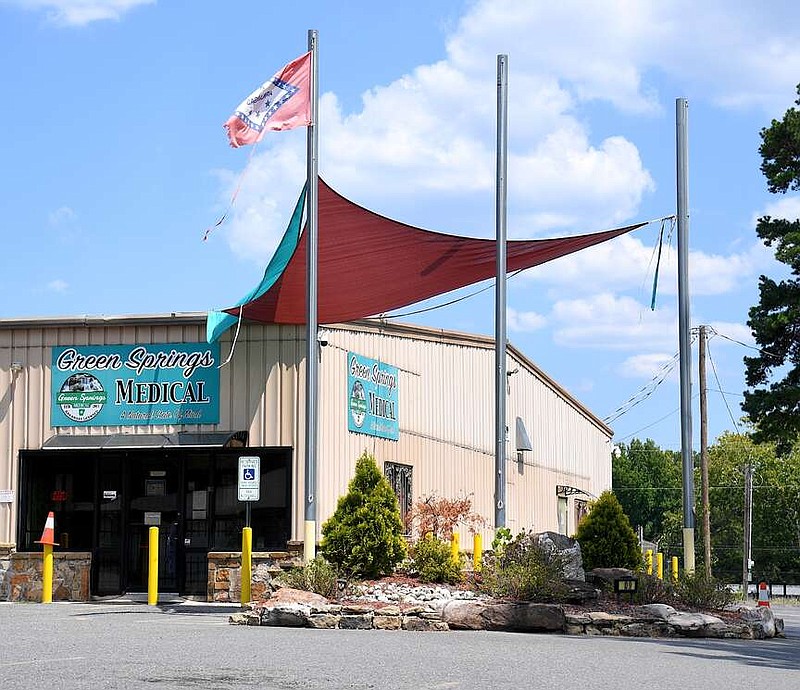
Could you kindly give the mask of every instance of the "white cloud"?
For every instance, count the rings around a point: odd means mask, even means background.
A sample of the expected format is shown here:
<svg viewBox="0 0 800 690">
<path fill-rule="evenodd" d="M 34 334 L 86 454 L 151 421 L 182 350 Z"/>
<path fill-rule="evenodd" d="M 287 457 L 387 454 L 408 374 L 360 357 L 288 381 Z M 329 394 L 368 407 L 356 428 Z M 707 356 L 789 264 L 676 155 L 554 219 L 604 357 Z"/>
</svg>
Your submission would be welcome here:
<svg viewBox="0 0 800 690">
<path fill-rule="evenodd" d="M 787 94 L 791 95 L 800 69 L 800 47 L 796 39 L 798 5 L 790 0 L 772 1 L 768 9 L 750 0 L 707 0 L 701 4 L 690 0 L 653 1 L 631 0 L 563 0 L 557 3 L 543 0 L 507 0 L 501 3 L 485 0 L 474 5 L 448 43 L 449 52 L 461 63 L 481 70 L 485 54 L 510 52 L 510 69 L 516 70 L 521 63 L 564 84 L 576 100 L 607 100 L 623 111 L 643 113 L 659 111 L 658 95 L 649 88 L 647 76 L 653 70 L 671 75 L 688 89 L 722 105 L 732 107 L 764 107 L 771 113 L 785 110 Z"/>
<path fill-rule="evenodd" d="M 640 378 L 651 379 L 663 372 L 671 365 L 674 360 L 674 354 L 660 353 L 648 353 L 631 356 L 616 367 L 616 373 L 627 378 Z"/>
<path fill-rule="evenodd" d="M 714 345 L 737 345 L 734 341 L 752 347 L 756 347 L 756 343 L 751 331 L 747 325 L 739 323 L 723 322 L 716 322 L 712 321 L 709 325 L 712 330 L 709 337 L 715 337 Z M 713 336 L 716 331 L 717 337 Z"/>
<path fill-rule="evenodd" d="M 35 11 L 45 10 L 49 21 L 61 26 L 83 26 L 97 20 L 120 20 L 125 13 L 140 5 L 154 4 L 157 0 L 0 0 L 2 4 L 15 5 L 23 9 Z"/>
<path fill-rule="evenodd" d="M 530 332 L 542 329 L 547 325 L 547 319 L 543 316 L 533 311 L 521 311 L 511 308 L 507 308 L 507 326 L 510 331 L 525 332 Z"/>
<path fill-rule="evenodd" d="M 580 299 L 559 300 L 554 305 L 549 320 L 555 323 L 554 338 L 556 344 L 569 347 L 614 350 L 640 350 L 644 349 L 677 350 L 677 319 L 672 309 L 659 309 L 653 312 L 643 304 L 629 297 L 603 293 Z"/>
<path fill-rule="evenodd" d="M 58 227 L 71 224 L 75 222 L 77 218 L 77 215 L 73 209 L 68 206 L 62 206 L 49 214 L 48 219 L 49 224 L 54 227 Z"/>
<path fill-rule="evenodd" d="M 46 287 L 50 291 L 58 293 L 64 293 L 68 289 L 69 285 L 66 281 L 60 279 L 56 279 L 49 282 Z"/>
<path fill-rule="evenodd" d="M 642 299 L 650 299 L 657 260 L 657 248 L 643 242 L 648 234 L 651 238 L 655 231 L 644 228 L 634 234 L 624 235 L 616 239 L 565 257 L 527 272 L 519 278 L 543 283 L 558 288 L 569 287 L 570 291 L 585 294 L 606 290 L 636 290 Z M 701 251 L 689 251 L 689 278 L 691 294 L 695 296 L 716 295 L 729 293 L 739 288 L 772 264 L 771 253 L 758 241 L 743 251 L 730 254 L 711 254 Z M 677 295 L 677 253 L 673 238 L 672 244 L 665 243 L 662 248 L 658 280 L 658 295 Z M 657 295 L 657 305 L 661 301 Z"/>
<path fill-rule="evenodd" d="M 720 0 L 699 4 L 681 0 L 660 3 L 623 0 L 545 2 L 541 0 L 484 0 L 471 4 L 446 41 L 446 59 L 419 66 L 390 82 L 365 91 L 359 108 L 347 113 L 333 92 L 322 95 L 320 107 L 320 171 L 339 192 L 379 212 L 413 223 L 414 219 L 392 212 L 410 207 L 447 207 L 453 226 L 428 213 L 425 227 L 484 233 L 492 224 L 495 165 L 496 54 L 509 52 L 509 217 L 512 236 L 532 236 L 545 229 L 572 232 L 618 225 L 635 218 L 643 198 L 655 188 L 635 144 L 614 131 L 603 137 L 592 136 L 583 109 L 587 101 L 604 101 L 621 111 L 638 114 L 661 113 L 660 97 L 648 86 L 651 72 L 666 73 L 714 101 L 737 105 L 785 103 L 795 83 L 789 66 L 765 60 L 762 51 L 772 51 L 800 74 L 800 48 L 787 38 L 795 10 L 787 5 L 785 17 L 734 1 L 736 12 Z M 273 172 L 249 175 L 236 206 L 229 240 L 237 253 L 261 264 L 269 257 L 285 224 L 286 210 L 302 181 L 303 140 L 272 133 L 262 146 L 270 148 L 254 158 L 253 169 L 273 168 Z M 754 272 L 755 258 L 747 252 L 731 256 L 695 254 L 692 290 L 697 294 L 720 294 L 734 288 L 744 275 Z M 614 286 L 624 281 L 641 283 L 653 250 L 640 244 L 632 256 L 622 256 L 619 250 L 601 250 L 577 262 L 592 263 L 587 274 L 601 279 L 603 262 Z M 291 171 L 275 173 L 276 160 L 293 159 Z M 673 252 L 666 251 L 662 270 L 669 275 Z M 674 281 L 662 280 L 663 290 L 674 293 Z M 268 185 L 256 193 L 254 181 Z M 570 270 L 559 264 L 559 274 Z M 460 212 L 464 221 L 452 220 Z"/>
<path fill-rule="evenodd" d="M 764 216 L 769 216 L 773 218 L 782 219 L 793 221 L 800 219 L 800 196 L 784 196 L 767 205 L 763 212 L 753 216 L 752 223 L 756 225 L 758 218 Z"/>
</svg>

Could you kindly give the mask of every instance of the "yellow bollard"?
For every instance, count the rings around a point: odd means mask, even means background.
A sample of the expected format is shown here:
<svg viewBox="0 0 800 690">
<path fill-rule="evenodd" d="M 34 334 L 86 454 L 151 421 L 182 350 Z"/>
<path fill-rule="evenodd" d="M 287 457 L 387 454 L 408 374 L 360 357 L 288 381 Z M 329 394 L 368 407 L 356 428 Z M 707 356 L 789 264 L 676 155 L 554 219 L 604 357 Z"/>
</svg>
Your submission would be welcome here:
<svg viewBox="0 0 800 690">
<path fill-rule="evenodd" d="M 454 562 L 458 563 L 460 560 L 459 556 L 460 550 L 460 538 L 458 532 L 453 532 L 451 540 L 451 557 Z"/>
<path fill-rule="evenodd" d="M 241 573 L 241 595 L 240 600 L 243 605 L 251 601 L 252 564 L 252 528 L 248 527 L 244 527 L 242 533 Z"/>
<path fill-rule="evenodd" d="M 656 575 L 658 580 L 663 580 L 664 568 L 663 557 L 663 553 L 659 552 L 656 555 Z"/>
<path fill-rule="evenodd" d="M 52 603 L 53 585 L 53 546 L 46 543 L 43 547 L 43 571 L 42 575 L 43 579 L 42 603 Z"/>
<path fill-rule="evenodd" d="M 157 605 L 158 601 L 159 538 L 159 528 L 152 525 L 149 529 L 149 558 L 148 581 L 148 605 Z"/>
<path fill-rule="evenodd" d="M 671 576 L 673 582 L 677 582 L 678 578 L 678 557 L 671 557 Z"/>
<path fill-rule="evenodd" d="M 475 534 L 473 538 L 473 568 L 475 572 L 481 571 L 482 559 L 482 534 Z"/>
<path fill-rule="evenodd" d="M 645 556 L 646 574 L 651 576 L 653 573 L 653 550 L 649 549 L 645 551 Z"/>
</svg>

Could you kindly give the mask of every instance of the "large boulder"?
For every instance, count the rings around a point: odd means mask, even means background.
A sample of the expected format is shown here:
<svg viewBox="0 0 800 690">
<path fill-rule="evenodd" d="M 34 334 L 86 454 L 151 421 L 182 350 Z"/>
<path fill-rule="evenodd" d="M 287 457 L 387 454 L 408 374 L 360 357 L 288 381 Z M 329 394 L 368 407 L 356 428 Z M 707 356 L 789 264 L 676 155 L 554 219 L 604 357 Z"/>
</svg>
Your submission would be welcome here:
<svg viewBox="0 0 800 690">
<path fill-rule="evenodd" d="M 634 577 L 634 571 L 624 568 L 596 568 L 591 570 L 586 574 L 587 580 L 592 582 L 597 586 L 609 590 L 613 590 L 614 581 L 619 578 L 625 578 Z"/>
<path fill-rule="evenodd" d="M 517 602 L 457 601 L 449 601 L 442 610 L 442 620 L 453 629 L 484 630 L 500 630 L 526 632 L 564 632 L 566 619 L 563 609 L 557 605 Z"/>
<path fill-rule="evenodd" d="M 563 577 L 567 580 L 585 580 L 580 544 L 576 540 L 555 532 L 547 531 L 536 535 L 539 544 L 548 555 L 555 553 L 559 554 L 564 560 Z"/>
</svg>

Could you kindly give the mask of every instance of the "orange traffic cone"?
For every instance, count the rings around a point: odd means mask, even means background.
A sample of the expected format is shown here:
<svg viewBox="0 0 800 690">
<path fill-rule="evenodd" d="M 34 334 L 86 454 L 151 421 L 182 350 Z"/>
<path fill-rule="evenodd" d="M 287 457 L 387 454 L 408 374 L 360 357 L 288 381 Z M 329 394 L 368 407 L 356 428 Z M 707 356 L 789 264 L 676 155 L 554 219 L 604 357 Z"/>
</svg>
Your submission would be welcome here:
<svg viewBox="0 0 800 690">
<path fill-rule="evenodd" d="M 60 545 L 55 542 L 54 529 L 54 512 L 50 511 L 46 520 L 46 523 L 41 538 L 34 543 L 52 546 Z"/>
<path fill-rule="evenodd" d="M 769 592 L 767 583 L 763 581 L 759 583 L 758 590 L 758 597 L 757 606 L 762 607 L 770 607 Z"/>
</svg>

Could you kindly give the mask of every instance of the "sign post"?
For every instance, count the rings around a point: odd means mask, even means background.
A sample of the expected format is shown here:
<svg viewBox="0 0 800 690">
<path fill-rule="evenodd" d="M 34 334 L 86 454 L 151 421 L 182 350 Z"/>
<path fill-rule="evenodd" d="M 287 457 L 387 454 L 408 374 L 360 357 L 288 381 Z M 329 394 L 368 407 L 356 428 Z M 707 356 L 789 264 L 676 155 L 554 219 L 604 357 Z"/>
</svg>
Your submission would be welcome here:
<svg viewBox="0 0 800 690">
<path fill-rule="evenodd" d="M 258 501 L 260 497 L 260 458 L 256 456 L 240 456 L 238 464 L 238 500 L 246 502 L 246 515 L 242 538 L 241 569 L 241 603 L 249 603 L 251 596 L 252 564 L 252 540 L 251 517 L 251 505 L 253 501 Z"/>
</svg>

